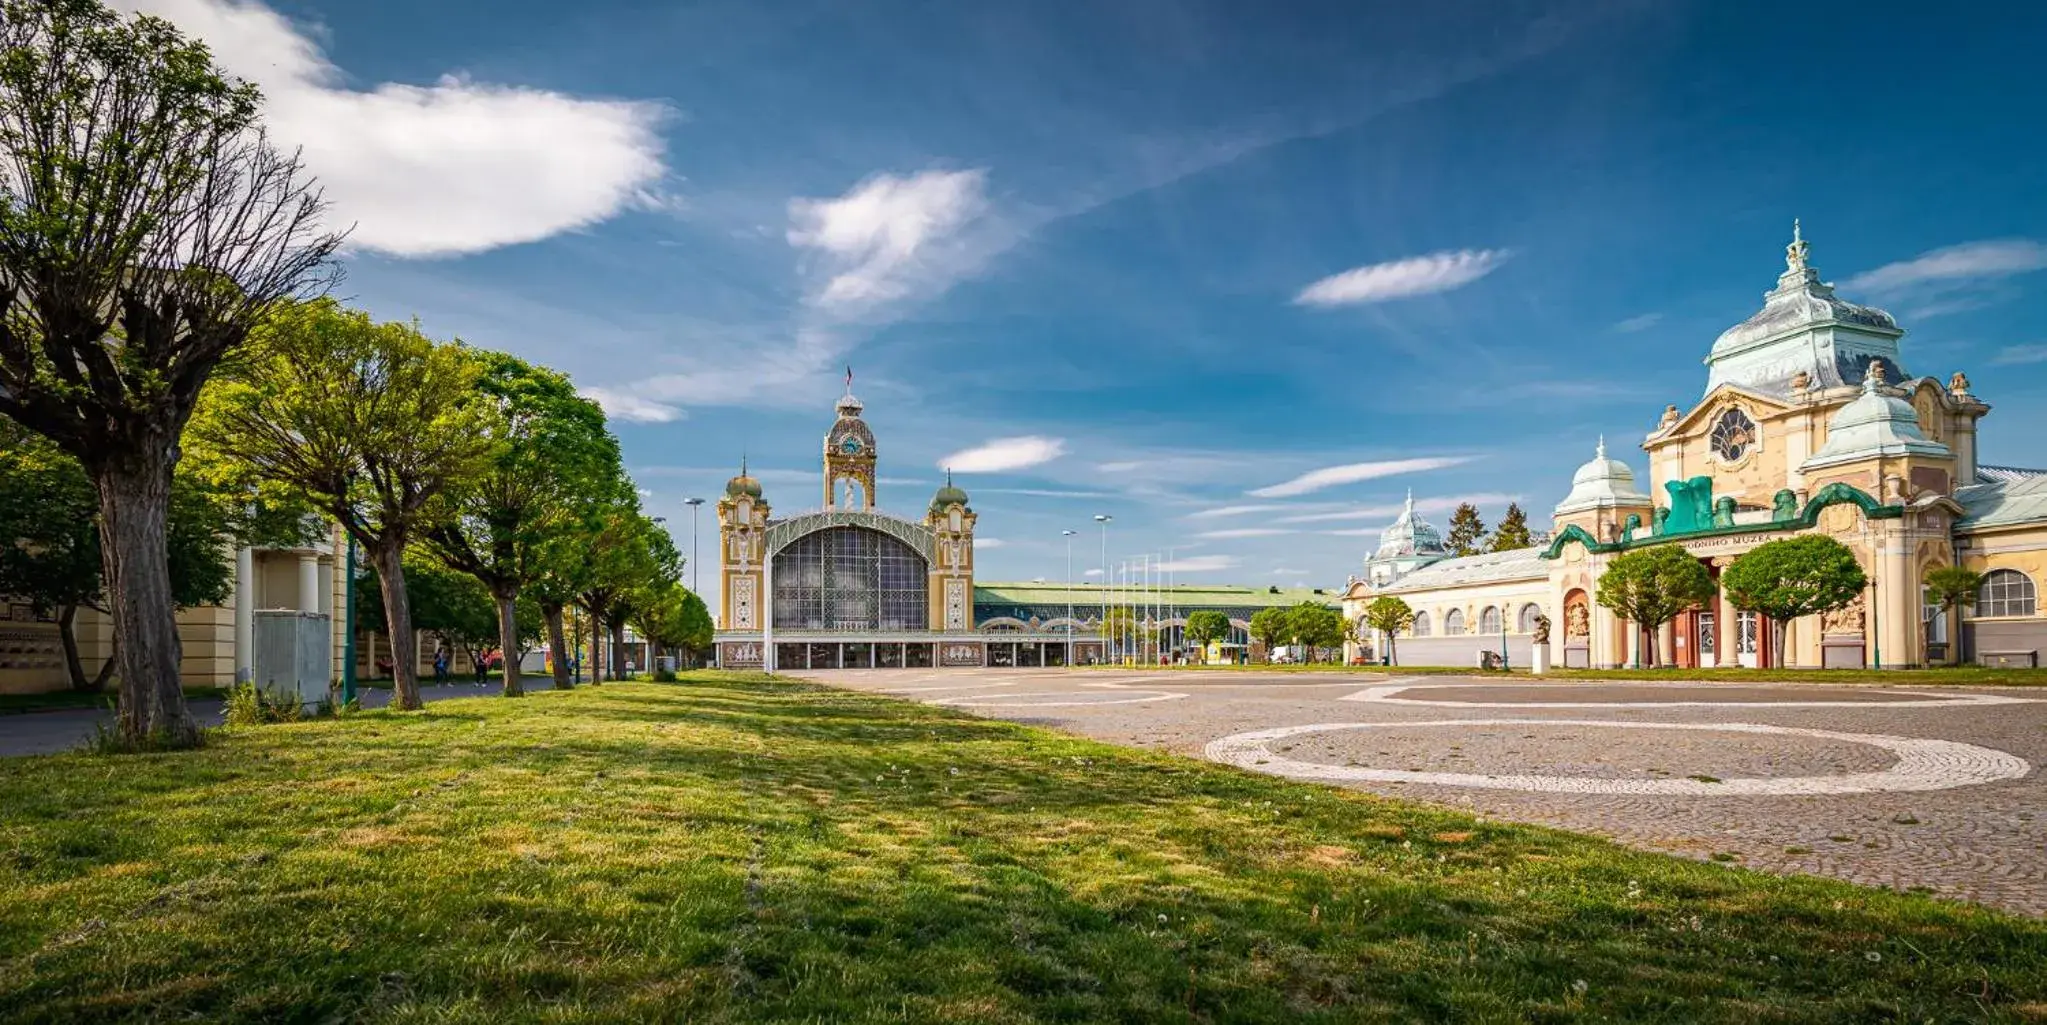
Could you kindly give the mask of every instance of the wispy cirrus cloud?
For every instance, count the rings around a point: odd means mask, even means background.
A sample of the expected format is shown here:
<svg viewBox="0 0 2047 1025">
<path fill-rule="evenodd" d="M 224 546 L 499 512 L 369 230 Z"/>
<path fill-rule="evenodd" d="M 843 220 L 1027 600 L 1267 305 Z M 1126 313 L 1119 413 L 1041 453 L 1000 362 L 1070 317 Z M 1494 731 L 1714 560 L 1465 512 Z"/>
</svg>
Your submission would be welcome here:
<svg viewBox="0 0 2047 1025">
<path fill-rule="evenodd" d="M 1636 333 L 1653 327 L 1662 321 L 1663 317 L 1662 313 L 1651 312 L 1628 318 L 1614 324 L 1612 330 L 1619 333 Z"/>
<path fill-rule="evenodd" d="M 1063 439 L 1039 436 L 1019 436 L 994 439 L 981 445 L 951 453 L 938 461 L 939 468 L 964 473 L 988 473 L 1022 469 L 1052 461 L 1065 453 L 1067 445 Z"/>
<path fill-rule="evenodd" d="M 1989 361 L 1996 365 L 2021 365 L 2047 362 L 2047 344 L 2023 344 L 2003 347 Z"/>
<path fill-rule="evenodd" d="M 1841 284 L 1844 289 L 1893 294 L 1924 286 L 1948 287 L 1986 283 L 2014 275 L 2047 269 L 2047 246 L 2027 238 L 1970 242 L 1931 250 L 1911 259 L 1892 263 L 1855 275 Z"/>
<path fill-rule="evenodd" d="M 278 143 L 298 148 L 332 204 L 336 223 L 354 225 L 348 244 L 407 258 L 471 253 L 537 240 L 607 219 L 633 205 L 667 205 L 657 191 L 667 172 L 659 126 L 672 115 L 662 103 L 586 98 L 516 85 L 483 83 L 451 74 L 426 85 L 385 82 L 363 91 L 347 85 L 348 74 L 331 63 L 313 37 L 258 0 L 116 0 L 114 7 L 161 16 L 205 41 L 223 68 L 262 87 L 265 125 Z"/>
<path fill-rule="evenodd" d="M 1252 497 L 1270 498 L 1289 497 L 1310 493 L 1331 487 L 1401 474 L 1441 469 L 1470 462 L 1472 457 L 1423 457 L 1393 460 L 1385 460 L 1345 464 L 1317 469 L 1280 483 L 1248 491 Z"/>
<path fill-rule="evenodd" d="M 927 285 L 955 273 L 957 252 L 943 252 L 956 243 L 962 230 L 987 210 L 986 169 L 932 170 L 907 175 L 877 174 L 842 195 L 826 199 L 798 198 L 790 200 L 787 239 L 792 246 L 819 254 L 826 268 L 823 283 L 809 296 L 809 303 L 839 315 L 847 315 L 908 296 L 920 283 Z"/>
<path fill-rule="evenodd" d="M 1007 546 L 1007 542 L 998 538 L 976 536 L 973 542 L 975 548 L 991 550 Z"/>
<path fill-rule="evenodd" d="M 1296 305 L 1327 307 L 1367 304 L 1442 292 L 1462 287 L 1488 275 L 1512 255 L 1508 249 L 1447 251 L 1354 268 L 1316 281 L 1300 291 L 1293 300 Z"/>
<path fill-rule="evenodd" d="M 1239 504 L 1221 506 L 1188 513 L 1185 518 L 1190 519 L 1200 519 L 1221 518 L 1267 512 L 1283 511 L 1296 507 L 1280 504 Z"/>
<path fill-rule="evenodd" d="M 1365 520 L 1391 520 L 1402 512 L 1404 504 L 1385 504 L 1376 506 L 1326 512 L 1298 514 L 1281 518 L 1278 523 L 1311 523 Z M 1478 493 L 1452 496 L 1434 496 L 1414 501 L 1416 513 L 1425 514 L 1451 511 L 1461 505 L 1487 506 L 1519 501 L 1522 496 L 1516 494 L 1494 493 Z"/>
<path fill-rule="evenodd" d="M 1155 572 L 1184 573 L 1214 572 L 1234 568 L 1240 563 L 1236 557 L 1221 555 L 1204 555 L 1163 561 L 1153 564 L 1152 568 Z"/>
<path fill-rule="evenodd" d="M 599 404 L 609 418 L 636 423 L 669 423 L 683 418 L 685 414 L 679 407 L 611 388 L 590 387 L 579 390 L 581 395 Z"/>
<path fill-rule="evenodd" d="M 1239 539 L 1278 536 L 1293 533 L 1293 531 L 1279 528 L 1228 528 L 1201 532 L 1194 535 L 1198 538 L 1213 540 Z"/>
</svg>

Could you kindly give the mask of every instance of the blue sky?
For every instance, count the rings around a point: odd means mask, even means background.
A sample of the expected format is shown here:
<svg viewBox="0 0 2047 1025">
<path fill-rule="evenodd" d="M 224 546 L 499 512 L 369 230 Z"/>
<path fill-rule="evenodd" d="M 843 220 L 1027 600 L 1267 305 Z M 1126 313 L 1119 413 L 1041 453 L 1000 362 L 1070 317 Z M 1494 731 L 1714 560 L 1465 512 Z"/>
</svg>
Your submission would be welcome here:
<svg viewBox="0 0 2047 1025">
<path fill-rule="evenodd" d="M 2047 88 L 2035 52 L 2047 11 L 2014 3 L 1961 18 L 1887 4 L 1022 2 L 923 3 L 289 0 L 127 0 L 209 37 L 228 66 L 265 86 L 278 138 L 301 145 L 355 234 L 343 294 L 377 314 L 554 364 L 607 402 L 650 510 L 686 525 L 685 495 L 713 496 L 745 452 L 780 513 L 819 505 L 816 456 L 848 363 L 880 443 L 883 507 L 914 516 L 952 463 L 981 516 L 983 579 L 1063 577 L 1066 528 L 1080 530 L 1075 575 L 1100 561 L 1092 515 L 1111 513 L 1110 560 L 1172 548 L 1185 580 L 1341 586 L 1409 487 L 1432 510 L 1474 496 L 1491 522 L 1515 498 L 1542 524 L 1602 432 L 1624 458 L 1666 405 L 1697 400 L 1712 338 L 1753 311 L 1779 271 L 1793 216 L 1803 218 L 1815 265 L 1849 297 L 1890 308 L 1908 329 L 1903 362 L 1914 375 L 1966 370 L 1994 411 L 1983 427 L 1986 461 L 2047 463 L 2047 141 Z"/>
</svg>

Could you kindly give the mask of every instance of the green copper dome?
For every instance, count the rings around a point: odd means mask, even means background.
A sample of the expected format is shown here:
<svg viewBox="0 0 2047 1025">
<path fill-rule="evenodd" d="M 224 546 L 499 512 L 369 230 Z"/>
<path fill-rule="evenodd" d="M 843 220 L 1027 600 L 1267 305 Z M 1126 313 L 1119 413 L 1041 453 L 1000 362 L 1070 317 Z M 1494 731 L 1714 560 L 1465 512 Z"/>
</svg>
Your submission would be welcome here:
<svg viewBox="0 0 2047 1025">
<path fill-rule="evenodd" d="M 940 510 L 952 504 L 967 505 L 969 501 L 969 496 L 964 490 L 954 485 L 948 470 L 946 483 L 936 491 L 931 503 L 931 509 L 935 511 Z"/>
<path fill-rule="evenodd" d="M 763 498 L 763 490 L 759 481 L 748 474 L 745 461 L 743 458 L 740 474 L 728 480 L 725 491 L 729 498 L 749 497 L 755 499 Z"/>
</svg>

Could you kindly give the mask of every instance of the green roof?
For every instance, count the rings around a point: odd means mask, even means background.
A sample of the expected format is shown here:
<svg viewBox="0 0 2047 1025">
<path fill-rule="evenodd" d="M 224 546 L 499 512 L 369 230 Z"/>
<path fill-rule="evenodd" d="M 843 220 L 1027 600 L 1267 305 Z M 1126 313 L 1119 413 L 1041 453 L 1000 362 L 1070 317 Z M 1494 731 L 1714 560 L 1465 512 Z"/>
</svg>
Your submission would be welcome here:
<svg viewBox="0 0 2047 1025">
<path fill-rule="evenodd" d="M 1165 601 L 1182 608 L 1291 606 L 1307 600 L 1335 607 L 1342 602 L 1341 589 L 1326 589 L 1320 595 L 1308 588 L 1278 588 L 1220 585 L 1176 585 L 1143 592 L 1162 594 Z M 1062 605 L 1070 600 L 1076 605 L 1099 605 L 1105 591 L 1114 594 L 1121 589 L 1105 589 L 1100 584 L 1075 582 L 1071 587 L 1057 583 L 1020 582 L 1016 583 L 991 582 L 975 584 L 975 604 Z"/>
</svg>

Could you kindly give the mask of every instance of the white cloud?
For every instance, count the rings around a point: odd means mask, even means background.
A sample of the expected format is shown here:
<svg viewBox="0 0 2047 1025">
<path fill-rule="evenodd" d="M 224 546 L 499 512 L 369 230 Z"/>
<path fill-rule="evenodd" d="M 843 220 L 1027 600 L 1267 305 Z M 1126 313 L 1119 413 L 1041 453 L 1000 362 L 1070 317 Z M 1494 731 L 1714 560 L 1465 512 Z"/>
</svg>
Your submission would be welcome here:
<svg viewBox="0 0 2047 1025">
<path fill-rule="evenodd" d="M 976 488 L 976 494 L 1003 494 L 1033 497 L 1082 499 L 1089 498 L 1105 498 L 1116 497 L 1113 493 L 1100 491 L 1029 488 Z"/>
<path fill-rule="evenodd" d="M 790 245 L 819 251 L 826 260 L 828 277 L 809 299 L 816 305 L 831 310 L 855 310 L 908 296 L 919 273 L 928 270 L 928 256 L 987 209 L 985 169 L 958 171 L 927 170 L 905 177 L 887 174 L 873 176 L 839 197 L 828 199 L 796 198 L 789 202 L 790 227 L 786 235 Z"/>
<path fill-rule="evenodd" d="M 330 219 L 337 227 L 355 223 L 349 244 L 409 258 L 467 253 L 536 240 L 607 219 L 635 202 L 648 202 L 666 171 L 658 128 L 668 111 L 652 102 L 584 99 L 546 90 L 477 82 L 450 74 L 427 86 L 387 82 L 362 91 L 347 87 L 345 72 L 330 63 L 310 36 L 257 0 L 114 0 L 117 7 L 161 16 L 208 43 L 219 65 L 263 88 L 265 123 L 278 144 L 298 148 L 332 204 Z"/>
<path fill-rule="evenodd" d="M 677 407 L 613 389 L 592 387 L 581 389 L 580 395 L 599 404 L 610 418 L 635 423 L 668 423 L 682 418 L 685 414 Z"/>
<path fill-rule="evenodd" d="M 1219 555 L 1207 555 L 1160 562 L 1152 565 L 1155 572 L 1187 573 L 1211 572 L 1229 569 L 1238 565 L 1238 560 L 1234 557 Z"/>
<path fill-rule="evenodd" d="M 1197 533 L 1196 537 L 1204 539 L 1221 540 L 1275 536 L 1293 533 L 1293 531 L 1275 528 L 1232 528 Z"/>
<path fill-rule="evenodd" d="M 1271 571 L 1271 575 L 1276 576 L 1296 576 L 1307 574 L 1308 570 L 1285 568 L 1281 567 Z"/>
<path fill-rule="evenodd" d="M 1334 486 L 1401 474 L 1439 469 L 1468 462 L 1470 457 L 1425 457 L 1355 463 L 1318 469 L 1278 484 L 1252 490 L 1247 493 L 1255 497 L 1272 498 L 1297 496 Z"/>
<path fill-rule="evenodd" d="M 1862 290 L 1874 293 L 1897 293 L 1918 286 L 1938 287 L 1984 283 L 2013 275 L 2047 268 L 2047 246 L 2024 238 L 1970 242 L 1932 250 L 1908 260 L 1891 263 L 1849 278 L 1841 287 L 1848 290 Z"/>
<path fill-rule="evenodd" d="M 2047 344 L 2028 344 L 2003 347 L 1989 362 L 1998 365 L 2017 365 L 2047 362 Z"/>
<path fill-rule="evenodd" d="M 1404 504 L 1388 504 L 1384 505 L 1329 512 L 1302 514 L 1284 517 L 1279 521 L 1286 523 L 1305 523 L 1359 520 L 1391 520 L 1401 513 Z M 1450 511 L 1463 504 L 1479 506 L 1518 502 L 1521 496 L 1517 494 L 1482 493 L 1466 495 L 1431 497 L 1417 500 L 1414 504 L 1417 513 L 1425 514 Z"/>
<path fill-rule="evenodd" d="M 952 453 L 937 462 L 940 468 L 965 473 L 987 473 L 1020 469 L 1042 464 L 1057 458 L 1065 452 L 1065 440 L 1038 436 L 1020 436 L 994 439 L 979 446 Z"/>
<path fill-rule="evenodd" d="M 1103 574 L 1103 570 L 1099 568 L 1092 568 L 1084 571 L 1083 576 L 1090 577 L 1098 577 Z"/>
<path fill-rule="evenodd" d="M 1005 547 L 1007 542 L 998 538 L 976 536 L 973 542 L 975 549 L 995 549 Z"/>
<path fill-rule="evenodd" d="M 1613 326 L 1613 330 L 1620 333 L 1633 333 L 1649 329 L 1659 323 L 1663 318 L 1663 314 L 1652 312 L 1624 319 Z"/>
<path fill-rule="evenodd" d="M 1324 307 L 1366 304 L 1447 291 L 1467 285 L 1489 274 L 1511 255 L 1510 250 L 1463 250 L 1443 252 L 1359 267 L 1311 283 L 1294 298 L 1295 304 Z"/>
<path fill-rule="evenodd" d="M 1265 512 L 1283 511 L 1292 507 L 1275 504 L 1241 504 L 1215 507 L 1187 514 L 1185 518 L 1192 519 L 1221 518 Z"/>
</svg>

